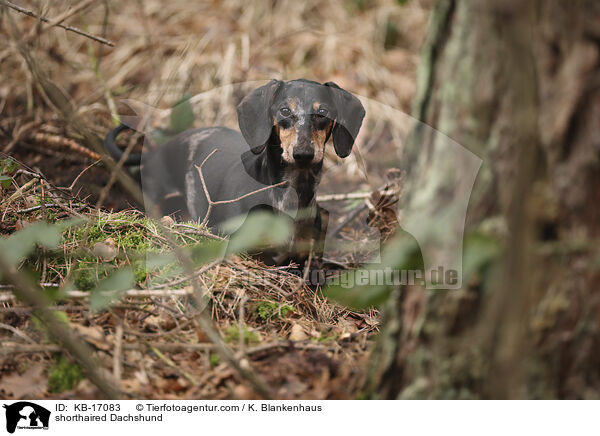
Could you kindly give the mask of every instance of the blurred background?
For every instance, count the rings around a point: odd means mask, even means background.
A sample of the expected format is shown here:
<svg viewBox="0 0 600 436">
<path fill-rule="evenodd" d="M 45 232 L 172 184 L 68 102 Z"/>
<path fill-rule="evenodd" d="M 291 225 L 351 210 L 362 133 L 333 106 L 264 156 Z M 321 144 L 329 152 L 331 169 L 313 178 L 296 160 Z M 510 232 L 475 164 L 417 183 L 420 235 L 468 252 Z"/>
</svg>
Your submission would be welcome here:
<svg viewBox="0 0 600 436">
<path fill-rule="evenodd" d="M 91 2 L 69 20 L 69 24 L 114 41 L 114 49 L 62 29 L 47 30 L 34 19 L 12 12 L 12 18 L 24 36 L 30 39 L 43 73 L 67 94 L 77 113 L 94 132 L 103 137 L 114 124 L 111 113 L 126 113 L 127 108 L 119 104 L 122 99 L 130 99 L 164 109 L 170 108 L 185 96 L 191 96 L 241 82 L 304 78 L 322 82 L 331 81 L 356 94 L 408 113 L 415 88 L 419 48 L 424 38 L 430 2 L 424 1 L 409 2 L 348 0 L 335 2 L 258 1 L 254 2 L 210 1 L 191 4 L 184 2 L 141 1 L 129 3 Z M 3 43 L 1 58 L 3 78 L 0 95 L 4 103 L 2 141 L 12 145 L 4 148 L 38 167 L 61 185 L 77 176 L 86 157 L 80 153 L 66 157 L 43 142 L 36 147 L 35 134 L 42 133 L 70 138 L 77 135 L 69 131 L 70 126 L 60 123 L 43 97 L 39 96 L 35 81 L 11 39 L 10 26 L 4 16 L 2 30 L 7 37 Z M 195 125 L 200 126 L 231 124 L 235 127 L 235 102 L 244 95 L 233 96 L 226 91 L 214 98 L 214 104 L 197 107 Z M 54 2 L 23 2 L 19 3 L 43 16 L 58 16 L 78 2 Z M 92 169 L 78 181 L 86 194 L 97 194 L 105 181 L 101 170 Z M 121 207 L 126 205 L 119 190 L 117 186 L 107 205 Z M 57 165 L 61 166 L 62 172 L 50 171 Z M 18 148 L 14 137 L 20 137 Z"/>
</svg>

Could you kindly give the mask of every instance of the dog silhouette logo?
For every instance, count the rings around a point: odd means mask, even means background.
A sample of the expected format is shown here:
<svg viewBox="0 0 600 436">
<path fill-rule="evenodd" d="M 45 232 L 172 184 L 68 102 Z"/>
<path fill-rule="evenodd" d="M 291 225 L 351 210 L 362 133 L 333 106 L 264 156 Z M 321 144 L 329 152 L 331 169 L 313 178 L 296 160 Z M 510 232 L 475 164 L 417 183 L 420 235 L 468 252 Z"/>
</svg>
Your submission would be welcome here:
<svg viewBox="0 0 600 436">
<path fill-rule="evenodd" d="M 50 416 L 51 412 L 43 407 L 31 402 L 22 401 L 8 405 L 4 405 L 6 417 L 6 428 L 9 433 L 14 433 L 17 428 L 22 429 L 48 429 Z"/>
</svg>

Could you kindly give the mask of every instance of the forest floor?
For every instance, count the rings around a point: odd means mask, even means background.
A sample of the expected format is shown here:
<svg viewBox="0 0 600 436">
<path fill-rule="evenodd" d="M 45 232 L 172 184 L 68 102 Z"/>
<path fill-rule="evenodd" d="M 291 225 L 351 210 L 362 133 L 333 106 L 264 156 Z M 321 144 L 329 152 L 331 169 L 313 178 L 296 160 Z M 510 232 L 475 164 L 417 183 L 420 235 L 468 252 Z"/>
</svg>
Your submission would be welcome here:
<svg viewBox="0 0 600 436">
<path fill-rule="evenodd" d="M 320 194 L 375 191 L 384 184 L 386 170 L 396 165 L 409 124 L 410 103 L 416 86 L 416 67 L 430 7 L 427 1 L 353 0 L 334 2 L 209 1 L 200 6 L 181 0 L 166 2 L 154 0 L 117 4 L 81 1 L 83 7 L 64 22 L 115 42 L 113 48 L 61 29 L 38 26 L 37 20 L 0 7 L 0 33 L 9 37 L 0 46 L 0 176 L 6 179 L 0 191 L 0 233 L 4 242 L 42 222 L 60 223 L 75 218 L 80 221 L 61 231 L 60 240 L 53 248 L 35 248 L 19 265 L 41 284 L 64 322 L 91 347 L 100 372 L 110 373 L 127 395 L 140 398 L 256 398 L 256 387 L 219 356 L 218 347 L 195 320 L 208 312 L 223 344 L 233 350 L 240 365 L 248 367 L 268 386 L 273 398 L 292 399 L 358 398 L 370 347 L 380 325 L 378 310 L 354 311 L 326 299 L 318 286 L 312 287 L 284 269 L 268 267 L 244 253 L 221 259 L 197 259 L 192 275 L 168 262 L 156 262 L 155 256 L 172 254 L 169 237 L 190 252 L 220 240 L 198 224 L 164 221 L 159 225 L 145 216 L 100 157 L 101 153 L 81 130 L 101 138 L 115 125 L 115 114 L 126 113 L 124 98 L 168 110 L 185 95 L 205 95 L 193 107 L 193 126 L 225 125 L 236 128 L 235 106 L 252 81 L 272 78 L 332 81 L 360 96 L 368 112 L 353 156 L 343 163 L 330 152 Z M 98 388 L 85 377 L 79 365 L 53 339 L 30 306 L 16 299 L 7 281 L 0 281 L 0 398 L 99 398 Z M 108 302 L 94 297 L 94 291 L 118 287 L 114 271 L 129 271 L 131 285 L 120 291 L 118 300 Z M 70 2 L 58 1 L 39 9 L 36 1 L 23 1 L 18 4 L 48 18 L 60 17 Z M 357 208 L 364 208 L 357 221 L 365 221 L 364 199 L 331 203 L 341 222 Z M 193 279 L 203 284 L 205 306 L 194 299 Z M 352 259 L 338 263 L 341 269 L 356 266 Z M 166 116 L 160 115 L 152 123 L 166 127 Z M 66 101 L 73 112 L 67 114 L 57 100 Z M 350 225 L 340 233 L 350 235 L 358 231 Z"/>
</svg>

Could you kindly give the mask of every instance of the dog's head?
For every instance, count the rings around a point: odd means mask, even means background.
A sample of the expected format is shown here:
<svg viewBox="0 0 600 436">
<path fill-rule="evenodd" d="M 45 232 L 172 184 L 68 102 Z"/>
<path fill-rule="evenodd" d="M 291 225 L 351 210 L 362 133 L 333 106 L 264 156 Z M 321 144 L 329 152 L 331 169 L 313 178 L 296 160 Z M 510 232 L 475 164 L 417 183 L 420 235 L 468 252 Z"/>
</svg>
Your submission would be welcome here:
<svg viewBox="0 0 600 436">
<path fill-rule="evenodd" d="M 345 157 L 349 155 L 361 126 L 365 111 L 359 99 L 332 82 L 321 84 L 303 79 L 285 82 L 274 80 L 255 90 L 243 99 L 237 108 L 239 127 L 252 151 L 257 154 L 263 152 L 267 146 L 279 146 L 285 164 L 301 167 L 308 167 L 323 162 L 325 143 L 332 136 L 335 150 L 338 156 Z"/>
</svg>

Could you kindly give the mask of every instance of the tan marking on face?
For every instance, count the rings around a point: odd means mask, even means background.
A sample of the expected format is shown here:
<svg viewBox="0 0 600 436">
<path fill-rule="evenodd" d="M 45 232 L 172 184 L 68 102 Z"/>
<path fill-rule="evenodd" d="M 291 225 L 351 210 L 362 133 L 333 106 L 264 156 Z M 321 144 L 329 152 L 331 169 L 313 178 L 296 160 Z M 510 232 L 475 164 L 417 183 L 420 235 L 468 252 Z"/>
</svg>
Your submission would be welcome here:
<svg viewBox="0 0 600 436">
<path fill-rule="evenodd" d="M 293 111 L 295 111 L 297 108 L 297 104 L 296 100 L 289 100 L 288 103 L 289 108 Z"/>
<path fill-rule="evenodd" d="M 281 142 L 281 146 L 283 151 L 282 156 L 285 161 L 289 163 L 294 163 L 293 153 L 293 149 L 297 142 L 297 133 L 296 129 L 292 128 L 288 129 L 284 129 L 278 128 L 278 132 L 277 132 Z"/>
<path fill-rule="evenodd" d="M 312 106 L 313 110 L 318 111 L 318 110 L 321 105 L 321 103 L 317 101 L 315 101 Z"/>
<path fill-rule="evenodd" d="M 327 137 L 327 130 L 315 130 L 312 134 L 312 142 L 314 146 L 314 151 L 315 151 L 313 159 L 313 163 L 318 163 L 322 161 L 324 157 L 325 144 Z"/>
</svg>

